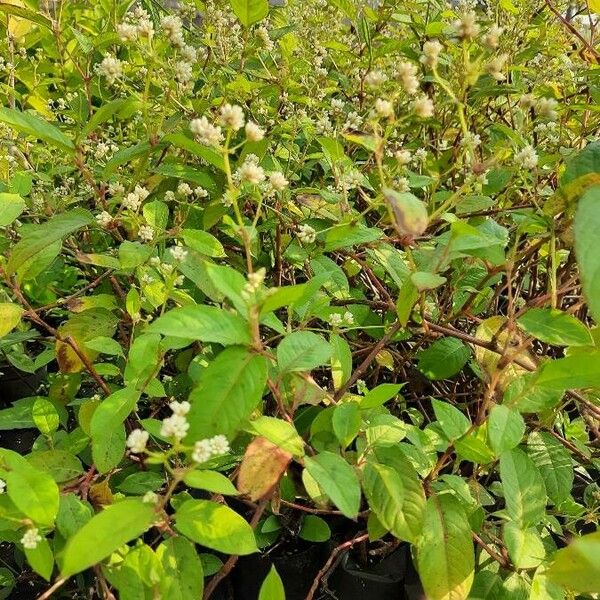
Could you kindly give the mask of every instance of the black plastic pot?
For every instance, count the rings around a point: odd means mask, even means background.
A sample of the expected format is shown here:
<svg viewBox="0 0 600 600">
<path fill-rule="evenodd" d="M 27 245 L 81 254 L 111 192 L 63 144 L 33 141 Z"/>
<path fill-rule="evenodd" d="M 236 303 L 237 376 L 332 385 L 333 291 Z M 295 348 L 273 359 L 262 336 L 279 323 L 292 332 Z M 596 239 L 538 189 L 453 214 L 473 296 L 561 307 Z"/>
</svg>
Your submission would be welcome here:
<svg viewBox="0 0 600 600">
<path fill-rule="evenodd" d="M 272 565 L 274 565 L 283 582 L 286 596 L 286 600 L 305 600 L 314 579 L 328 557 L 328 545 L 323 543 L 308 544 L 294 539 L 270 554 L 257 554 L 241 557 L 232 573 L 231 579 L 235 600 L 257 600 L 260 588 Z"/>
<path fill-rule="evenodd" d="M 9 364 L 0 364 L 0 403 L 3 408 L 8 406 L 15 401 L 25 397 L 35 396 L 46 374 L 46 368 L 40 369 L 34 373 L 28 373 L 19 370 Z"/>
<path fill-rule="evenodd" d="M 36 395 L 38 390 L 46 375 L 46 369 L 44 368 L 32 373 L 23 372 L 8 364 L 1 364 L 0 369 L 0 409 L 9 408 L 14 401 Z M 30 452 L 39 433 L 36 429 L 11 429 L 9 430 L 0 430 L 0 447 L 10 449 L 22 454 L 26 454 Z"/>
<path fill-rule="evenodd" d="M 380 560 L 363 566 L 358 563 L 352 552 L 346 552 L 342 557 L 336 569 L 328 578 L 323 590 L 324 597 L 336 598 L 340 600 L 350 600 L 361 598 L 369 598 L 369 600 L 402 600 L 406 598 L 404 587 L 405 576 L 410 558 L 408 545 L 402 545 Z"/>
</svg>

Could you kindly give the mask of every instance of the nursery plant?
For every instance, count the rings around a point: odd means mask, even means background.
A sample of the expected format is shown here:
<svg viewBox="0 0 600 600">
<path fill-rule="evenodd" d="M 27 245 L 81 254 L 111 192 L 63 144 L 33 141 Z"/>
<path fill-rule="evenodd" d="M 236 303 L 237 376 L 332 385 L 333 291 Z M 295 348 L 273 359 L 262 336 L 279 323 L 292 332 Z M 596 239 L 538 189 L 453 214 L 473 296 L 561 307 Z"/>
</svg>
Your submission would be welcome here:
<svg viewBox="0 0 600 600">
<path fill-rule="evenodd" d="M 359 577 L 384 565 L 391 589 L 386 598 L 556 600 L 600 595 L 600 242 L 600 55 L 596 33 L 600 2 L 553 0 L 289 0 L 269 4 L 266 0 L 4 0 L 0 2 L 0 403 L 0 594 L 1 598 L 252 599 L 340 598 L 341 576 Z"/>
</svg>

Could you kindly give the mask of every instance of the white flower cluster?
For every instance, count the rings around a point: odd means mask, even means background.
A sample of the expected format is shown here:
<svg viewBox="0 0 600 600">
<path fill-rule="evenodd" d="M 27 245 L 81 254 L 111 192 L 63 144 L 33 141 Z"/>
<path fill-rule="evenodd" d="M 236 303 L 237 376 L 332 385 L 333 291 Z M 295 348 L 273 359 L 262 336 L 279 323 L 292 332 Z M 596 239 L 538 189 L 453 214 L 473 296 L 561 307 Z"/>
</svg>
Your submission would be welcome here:
<svg viewBox="0 0 600 600">
<path fill-rule="evenodd" d="M 539 157 L 532 145 L 527 145 L 514 155 L 514 160 L 516 165 L 524 169 L 529 170 L 534 169 L 538 164 Z"/>
<path fill-rule="evenodd" d="M 196 463 L 204 463 L 214 457 L 226 454 L 230 451 L 230 446 L 227 438 L 223 435 L 216 435 L 216 436 L 195 442 L 192 458 Z"/>
<path fill-rule="evenodd" d="M 96 216 L 96 220 L 98 224 L 102 227 L 107 227 L 112 223 L 113 219 L 113 218 L 110 213 L 106 211 L 103 211 L 97 215 Z"/>
<path fill-rule="evenodd" d="M 387 76 L 383 72 L 378 70 L 374 70 L 369 72 L 364 78 L 364 81 L 367 86 L 374 88 L 379 87 L 384 84 L 387 80 Z"/>
<path fill-rule="evenodd" d="M 557 101 L 551 98 L 539 98 L 535 104 L 535 109 L 538 116 L 545 118 L 551 121 L 554 121 L 558 119 L 558 114 L 556 110 L 558 105 Z"/>
<path fill-rule="evenodd" d="M 134 190 L 127 195 L 123 200 L 122 205 L 124 209 L 128 209 L 135 212 L 139 209 L 142 203 L 149 195 L 149 191 L 145 187 L 138 185 L 136 185 Z"/>
<path fill-rule="evenodd" d="M 6 482 L 2 479 L 0 479 L 0 494 L 4 493 L 6 490 Z"/>
<path fill-rule="evenodd" d="M 21 542 L 24 548 L 32 550 L 37 547 L 38 543 L 42 541 L 42 537 L 39 533 L 38 528 L 32 527 L 27 530 L 22 537 Z"/>
<path fill-rule="evenodd" d="M 123 74 L 123 66 L 121 61 L 117 58 L 109 54 L 105 56 L 101 63 L 98 66 L 98 73 L 106 78 L 109 85 L 113 85 Z"/>
<path fill-rule="evenodd" d="M 151 242 L 154 238 L 155 231 L 153 227 L 149 225 L 140 225 L 138 232 L 138 237 L 144 242 Z"/>
<path fill-rule="evenodd" d="M 191 407 L 188 401 L 177 402 L 179 401 L 174 401 L 169 404 L 169 408 L 171 409 L 173 414 L 162 421 L 160 432 L 160 436 L 167 438 L 173 438 L 178 441 L 182 440 L 186 435 L 189 428 L 189 424 L 186 417 Z"/>
<path fill-rule="evenodd" d="M 241 295 L 245 300 L 249 300 L 259 289 L 263 283 L 266 275 L 266 269 L 263 267 L 254 272 L 248 274 L 247 278 L 247 282 L 242 290 Z"/>
<path fill-rule="evenodd" d="M 338 313 L 332 313 L 329 318 L 329 323 L 334 327 L 338 327 L 342 325 L 342 324 L 351 325 L 354 323 L 354 317 L 352 313 L 347 310 L 342 316 Z"/>
<path fill-rule="evenodd" d="M 428 96 L 423 95 L 415 100 L 412 105 L 412 109 L 416 116 L 420 118 L 431 118 L 434 114 L 434 105 L 432 100 Z"/>
<path fill-rule="evenodd" d="M 427 40 L 423 45 L 423 53 L 420 58 L 420 62 L 425 65 L 429 67 L 435 68 L 438 62 L 440 53 L 443 49 L 442 44 L 437 40 Z"/>
<path fill-rule="evenodd" d="M 211 124 L 205 116 L 200 117 L 202 118 L 193 119 L 190 124 L 190 130 L 200 143 L 209 146 L 216 147 L 219 145 L 223 138 L 221 127 Z"/>
<path fill-rule="evenodd" d="M 499 45 L 499 39 L 504 30 L 503 28 L 497 25 L 493 25 L 488 31 L 484 37 L 483 41 L 486 46 L 491 49 L 497 49 Z"/>
<path fill-rule="evenodd" d="M 400 193 L 410 192 L 410 187 L 408 178 L 404 177 L 400 177 L 396 179 L 395 184 L 395 189 Z"/>
<path fill-rule="evenodd" d="M 161 19 L 160 24 L 162 31 L 173 47 L 182 48 L 185 44 L 183 36 L 183 25 L 181 19 L 175 15 L 166 15 Z"/>
<path fill-rule="evenodd" d="M 346 120 L 344 124 L 344 129 L 349 130 L 360 130 L 363 123 L 363 118 L 357 112 L 353 111 L 347 115 Z"/>
<path fill-rule="evenodd" d="M 256 35 L 260 41 L 263 48 L 269 52 L 273 50 L 274 46 L 274 42 L 270 38 L 268 30 L 265 26 L 261 26 L 256 29 Z"/>
<path fill-rule="evenodd" d="M 245 116 L 242 107 L 238 105 L 224 104 L 220 110 L 220 115 L 219 119 L 220 123 L 223 127 L 229 128 L 233 131 L 237 131 L 243 127 L 245 123 Z"/>
<path fill-rule="evenodd" d="M 273 191 L 281 191 L 285 189 L 289 184 L 289 183 L 284 174 L 279 171 L 275 171 L 270 173 L 269 178 L 269 183 Z"/>
<path fill-rule="evenodd" d="M 179 262 L 184 261 L 188 253 L 182 246 L 176 245 L 169 248 L 169 251 L 174 260 Z"/>
<path fill-rule="evenodd" d="M 239 167 L 234 175 L 235 181 L 247 182 L 254 185 L 257 185 L 266 179 L 266 175 L 263 168 L 258 164 L 259 160 L 257 156 L 253 154 L 248 154 L 240 167 Z"/>
<path fill-rule="evenodd" d="M 502 72 L 508 59 L 508 54 L 500 54 L 488 62 L 486 66 L 487 71 L 495 80 L 499 81 L 503 81 L 506 79 L 506 75 Z"/>
<path fill-rule="evenodd" d="M 419 81 L 417 77 L 417 68 L 413 63 L 404 61 L 406 62 L 400 62 L 397 68 L 398 76 L 405 91 L 410 95 L 416 94 L 419 89 Z"/>
<path fill-rule="evenodd" d="M 139 37 L 146 37 L 150 38 L 154 33 L 154 27 L 149 13 L 140 7 L 136 7 L 131 13 L 127 14 L 124 21 L 116 26 L 117 32 L 121 40 L 125 42 L 130 42 L 134 41 Z"/>
<path fill-rule="evenodd" d="M 412 160 L 412 154 L 409 150 L 403 149 L 399 149 L 394 153 L 394 157 L 400 166 L 405 166 L 410 164 Z"/>
<path fill-rule="evenodd" d="M 248 122 L 245 127 L 245 132 L 247 140 L 253 142 L 257 142 L 263 139 L 265 134 L 263 129 L 257 124 L 253 122 Z"/>
<path fill-rule="evenodd" d="M 480 28 L 479 24 L 477 22 L 477 14 L 473 11 L 469 11 L 462 15 L 462 17 L 454 22 L 454 27 L 459 38 L 465 40 L 473 40 L 479 34 Z"/>
<path fill-rule="evenodd" d="M 145 431 L 138 428 L 131 431 L 125 443 L 132 453 L 142 453 L 146 450 L 146 446 L 149 439 L 149 433 Z"/>
<path fill-rule="evenodd" d="M 305 244 L 310 244 L 315 242 L 316 238 L 316 230 L 309 225 L 305 224 L 298 225 L 298 231 L 297 236 L 300 241 Z"/>
<path fill-rule="evenodd" d="M 375 101 L 374 108 L 375 112 L 378 117 L 385 118 L 390 118 L 394 116 L 394 110 L 392 102 L 384 99 L 379 98 Z"/>
</svg>

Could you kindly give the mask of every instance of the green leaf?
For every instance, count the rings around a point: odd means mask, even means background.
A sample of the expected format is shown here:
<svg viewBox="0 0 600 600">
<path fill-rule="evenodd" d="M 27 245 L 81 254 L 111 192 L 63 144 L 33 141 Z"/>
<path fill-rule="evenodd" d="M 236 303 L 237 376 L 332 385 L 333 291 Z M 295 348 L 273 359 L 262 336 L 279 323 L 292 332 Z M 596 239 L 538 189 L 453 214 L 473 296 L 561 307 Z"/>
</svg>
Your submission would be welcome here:
<svg viewBox="0 0 600 600">
<path fill-rule="evenodd" d="M 193 541 L 211 549 L 228 554 L 245 555 L 253 553 L 258 550 L 252 528 L 242 517 L 230 508 L 222 504 L 206 500 L 186 500 L 177 510 L 175 514 L 176 529 Z"/>
<path fill-rule="evenodd" d="M 3 337 L 9 333 L 18 325 L 21 320 L 21 317 L 24 311 L 18 304 L 7 302 L 9 303 L 0 303 L 0 337 Z"/>
<path fill-rule="evenodd" d="M 191 305 L 173 309 L 163 315 L 151 324 L 148 330 L 167 336 L 190 340 L 217 343 L 224 345 L 245 344 L 250 344 L 251 340 L 248 324 L 239 316 L 217 307 L 204 305 Z"/>
<path fill-rule="evenodd" d="M 142 141 L 142 142 L 122 148 L 115 153 L 106 164 L 102 176 L 107 177 L 119 167 L 137 158 L 146 157 L 150 154 L 151 151 L 157 151 L 161 149 L 161 144 L 152 145 L 147 141 Z"/>
<path fill-rule="evenodd" d="M 435 289 L 443 284 L 447 281 L 445 277 L 433 273 L 420 271 L 411 274 L 410 279 L 418 291 L 421 292 Z M 455 341 L 460 341 L 453 338 L 449 338 Z"/>
<path fill-rule="evenodd" d="M 474 575 L 474 553 L 470 526 L 465 512 L 458 500 L 451 493 L 431 496 L 427 502 L 423 524 L 423 535 L 417 546 L 417 567 L 427 598 L 431 600 L 464 600 L 468 597 Z"/>
<path fill-rule="evenodd" d="M 183 229 L 181 235 L 185 245 L 200 253 L 201 254 L 212 257 L 224 257 L 225 253 L 224 249 L 220 241 L 208 232 L 202 230 L 188 229 Z"/>
<path fill-rule="evenodd" d="M 262 584 L 260 590 L 258 600 L 285 600 L 285 594 L 282 581 L 274 565 L 272 565 L 270 570 Z"/>
<path fill-rule="evenodd" d="M 585 593 L 600 593 L 600 530 L 596 532 L 576 538 L 565 548 L 558 550 L 555 555 L 552 563 L 546 573 L 547 577 L 552 581 L 571 591 Z"/>
<path fill-rule="evenodd" d="M 136 337 L 133 343 L 130 347 L 124 374 L 124 381 L 126 386 L 141 390 L 152 378 L 156 373 L 157 369 L 161 363 L 162 357 L 162 351 L 160 346 L 161 338 L 158 333 L 149 333 L 145 332 Z"/>
<path fill-rule="evenodd" d="M 547 497 L 543 479 L 538 469 L 530 458 L 521 449 L 515 448 L 500 455 L 500 474 L 506 506 L 506 513 L 521 526 L 525 527 L 536 524 L 544 517 Z"/>
<path fill-rule="evenodd" d="M 324 492 L 344 515 L 350 518 L 355 518 L 359 510 L 361 494 L 359 482 L 356 472 L 341 456 L 325 450 L 313 457 L 305 457 L 305 468 Z"/>
<path fill-rule="evenodd" d="M 298 534 L 299 537 L 307 541 L 321 543 L 329 540 L 331 536 L 331 531 L 329 526 L 325 520 L 315 515 L 309 515 L 304 516 L 300 530 Z"/>
<path fill-rule="evenodd" d="M 337 334 L 331 334 L 329 342 L 332 350 L 331 360 L 330 360 L 333 384 L 335 390 L 340 389 L 343 384 L 350 378 L 352 371 L 352 351 L 347 341 L 341 336 Z"/>
<path fill-rule="evenodd" d="M 277 348 L 277 355 L 278 365 L 281 372 L 305 371 L 309 371 L 328 362 L 332 352 L 330 344 L 320 336 L 314 333 L 306 331 L 296 331 L 286 336 L 279 344 Z"/>
<path fill-rule="evenodd" d="M 221 352 L 201 374 L 198 386 L 190 395 L 191 409 L 188 415 L 190 425 L 187 440 L 194 441 L 220 434 L 228 436 L 238 431 L 259 403 L 263 393 L 267 378 L 267 363 L 264 356 L 252 353 L 241 347 L 230 347 Z"/>
<path fill-rule="evenodd" d="M 418 364 L 419 370 L 431 380 L 437 380 L 450 378 L 459 373 L 468 361 L 470 357 L 471 353 L 468 347 L 461 341 L 455 338 L 448 337 L 436 341 L 426 349 L 417 353 Z"/>
<path fill-rule="evenodd" d="M 396 384 L 384 383 L 367 392 L 360 403 L 361 410 L 372 409 L 380 406 L 397 395 L 402 388 L 404 384 Z"/>
<path fill-rule="evenodd" d="M 118 490 L 128 494 L 137 495 L 142 495 L 149 491 L 153 491 L 162 487 L 165 483 L 165 477 L 162 473 L 151 471 L 142 471 L 138 472 L 135 472 L 129 475 L 121 482 L 116 486 Z"/>
<path fill-rule="evenodd" d="M 600 324 L 600 249 L 597 243 L 597 233 L 600 227 L 600 215 L 598 209 L 600 205 L 600 185 L 594 185 L 578 201 L 574 224 L 575 246 L 577 261 L 583 286 L 583 291 L 588 303 L 591 312 L 596 322 Z"/>
<path fill-rule="evenodd" d="M 2 107 L 0 110 L 0 121 L 5 123 L 17 131 L 41 140 L 70 153 L 75 151 L 75 147 L 71 139 L 70 139 L 57 128 L 46 121 L 30 113 L 26 113 L 10 108 Z"/>
<path fill-rule="evenodd" d="M 401 287 L 398 296 L 396 304 L 396 311 L 400 324 L 405 328 L 410 318 L 411 312 L 419 297 L 419 293 L 417 288 L 409 278 Z"/>
<path fill-rule="evenodd" d="M 279 418 L 262 416 L 250 422 L 249 430 L 265 438 L 279 447 L 295 456 L 304 456 L 304 442 L 292 424 Z"/>
<path fill-rule="evenodd" d="M 497 456 L 501 455 L 505 450 L 510 450 L 519 445 L 524 434 L 526 426 L 524 421 L 520 413 L 507 407 L 506 405 L 494 405 L 491 410 L 489 415 L 487 427 L 487 432 L 489 444 Z"/>
<path fill-rule="evenodd" d="M 92 442 L 92 454 L 96 468 L 101 473 L 105 473 L 118 465 L 124 455 L 126 447 L 125 441 L 126 437 L 123 423 L 128 415 L 133 411 L 141 393 L 130 386 L 115 392 L 103 400 L 94 412 L 91 420 L 90 427 Z"/>
<path fill-rule="evenodd" d="M 355 402 L 346 402 L 336 406 L 333 412 L 332 419 L 332 424 L 334 432 L 341 446 L 345 449 L 352 442 L 359 432 L 361 421 L 359 405 Z"/>
<path fill-rule="evenodd" d="M 520 327 L 529 334 L 546 343 L 559 346 L 584 346 L 594 344 L 591 335 L 587 327 L 576 318 L 560 310 L 547 308 L 532 308 L 517 320 Z"/>
<path fill-rule="evenodd" d="M 386 187 L 383 191 L 384 198 L 390 209 L 393 216 L 394 226 L 401 235 L 419 236 L 423 234 L 427 228 L 429 219 L 425 203 L 410 192 L 405 192 L 401 193 Z"/>
<path fill-rule="evenodd" d="M 81 462 L 78 457 L 66 450 L 55 448 L 55 449 L 43 451 L 35 451 L 27 456 L 28 462 L 33 466 L 48 473 L 57 483 L 64 483 L 73 480 L 83 472 L 83 468 Z"/>
<path fill-rule="evenodd" d="M 148 202 L 143 205 L 142 212 L 144 218 L 149 225 L 160 231 L 164 230 L 167 228 L 169 216 L 169 209 L 167 204 L 158 200 L 153 200 L 155 201 Z"/>
<path fill-rule="evenodd" d="M 93 517 L 67 541 L 62 557 L 61 572 L 62 577 L 68 577 L 85 570 L 102 561 L 123 545 L 141 536 L 151 525 L 156 517 L 154 504 L 146 503 L 139 499 L 127 498 L 107 507 Z"/>
<path fill-rule="evenodd" d="M 335 226 L 328 230 L 325 236 L 324 245 L 324 249 L 328 252 L 342 248 L 346 248 L 351 246 L 370 243 L 378 239 L 382 236 L 382 231 L 375 228 L 369 228 L 358 223 L 354 224 L 350 223 Z"/>
<path fill-rule="evenodd" d="M 44 434 L 49 434 L 57 430 L 59 425 L 59 415 L 53 403 L 46 399 L 41 397 L 36 399 L 32 407 L 32 418 L 36 427 Z"/>
<path fill-rule="evenodd" d="M 100 353 L 115 356 L 123 356 L 123 350 L 120 344 L 114 339 L 104 336 L 99 336 L 85 342 L 85 346 L 88 348 Z"/>
<path fill-rule="evenodd" d="M 70 538 L 93 517 L 93 510 L 91 505 L 82 501 L 73 493 L 60 495 L 60 501 L 58 513 L 56 519 L 56 525 L 57 529 L 64 538 Z"/>
<path fill-rule="evenodd" d="M 389 466 L 368 461 L 363 469 L 363 488 L 370 507 L 374 512 L 382 525 L 400 540 L 416 543 L 420 537 L 422 523 L 410 517 L 415 516 L 409 514 L 404 505 L 405 499 L 405 491 L 403 483 L 403 479 L 395 469 Z"/>
<path fill-rule="evenodd" d="M 70 234 L 89 224 L 94 220 L 90 212 L 84 209 L 77 208 L 67 212 L 57 215 L 29 230 L 13 248 L 6 267 L 7 273 L 13 274 L 20 266 L 40 253 L 53 243 L 65 238 Z"/>
<path fill-rule="evenodd" d="M 513 407 L 523 413 L 539 412 L 551 409 L 557 405 L 561 401 L 563 394 L 563 390 L 549 389 L 536 383 L 537 373 L 526 374 L 511 381 L 504 392 L 503 403 L 511 408 Z"/>
<path fill-rule="evenodd" d="M 394 527 L 388 527 L 392 531 L 396 528 L 404 533 L 407 540 L 411 539 L 416 541 L 421 532 L 426 499 L 423 487 L 415 469 L 398 445 L 374 446 L 374 454 L 379 464 L 393 469 L 399 479 L 401 491 L 401 496 L 394 498 L 394 502 L 400 503 L 402 514 L 394 515 Z M 374 500 L 380 506 L 384 501 L 381 497 Z M 378 513 L 379 509 L 374 511 Z"/>
<path fill-rule="evenodd" d="M 597 368 L 600 363 L 600 350 L 594 350 L 583 354 L 574 355 L 563 358 L 549 361 L 543 364 L 539 369 L 536 384 L 551 389 L 565 390 L 572 388 L 600 388 L 600 369 Z"/>
<path fill-rule="evenodd" d="M 0 11 L 9 14 L 25 19 L 52 30 L 52 22 L 40 12 L 37 12 L 25 7 L 14 4 L 10 2 L 0 2 Z"/>
<path fill-rule="evenodd" d="M 118 98 L 118 99 L 110 101 L 100 106 L 86 124 L 81 133 L 83 137 L 86 137 L 99 126 L 109 120 L 115 115 L 125 113 L 134 109 L 138 101 L 133 98 Z"/>
<path fill-rule="evenodd" d="M 28 461 L 17 453 L 0 447 L 0 477 L 6 481 L 7 494 L 19 511 L 37 524 L 44 526 L 51 527 L 57 515 L 59 504 L 59 490 L 57 485 L 49 474 L 30 465 Z"/>
<path fill-rule="evenodd" d="M 238 491 L 230 480 L 223 474 L 215 471 L 205 470 L 194 470 L 187 473 L 184 478 L 184 482 L 192 488 L 201 489 L 214 493 L 226 495 L 238 495 Z"/>
<path fill-rule="evenodd" d="M 503 536 L 505 544 L 512 562 L 516 567 L 524 569 L 535 568 L 541 563 L 545 556 L 545 548 L 542 540 L 538 532 L 535 528 L 522 528 L 518 523 L 510 522 L 504 525 L 503 532 Z"/>
<path fill-rule="evenodd" d="M 25 210 L 26 204 L 19 194 L 9 193 L 0 193 L 0 227 L 5 227 L 15 221 L 21 214 Z"/>
<path fill-rule="evenodd" d="M 555 505 L 559 505 L 570 496 L 574 479 L 574 472 L 573 463 L 569 453 L 565 447 L 549 433 L 542 431 L 534 431 L 529 436 L 527 444 L 527 450 L 531 459 L 538 469 L 543 479 L 548 496 Z"/>
<path fill-rule="evenodd" d="M 469 419 L 458 409 L 449 403 L 434 399 L 432 399 L 432 405 L 436 418 L 439 423 L 442 430 L 449 440 L 453 441 L 463 436 L 468 431 L 471 426 Z"/>
<path fill-rule="evenodd" d="M 25 548 L 24 552 L 28 562 L 32 569 L 47 581 L 50 581 L 54 565 L 54 557 L 47 539 L 43 538 L 34 549 Z"/>
<path fill-rule="evenodd" d="M 298 284 L 296 285 L 286 286 L 278 288 L 272 288 L 269 294 L 264 301 L 261 308 L 261 314 L 266 314 L 282 307 L 293 307 L 297 301 L 302 301 L 310 290 L 309 284 Z"/>
<path fill-rule="evenodd" d="M 167 134 L 163 139 L 164 142 L 170 143 L 179 148 L 181 148 L 203 159 L 207 162 L 221 171 L 225 171 L 225 166 L 223 158 L 218 152 L 193 140 L 185 134 L 181 133 Z"/>
<path fill-rule="evenodd" d="M 163 568 L 159 585 L 162 598 L 170 600 L 198 600 L 203 597 L 204 581 L 204 575 L 202 562 L 196 551 L 194 545 L 183 537 L 171 537 L 159 545 L 156 550 L 156 554 Z"/>
</svg>

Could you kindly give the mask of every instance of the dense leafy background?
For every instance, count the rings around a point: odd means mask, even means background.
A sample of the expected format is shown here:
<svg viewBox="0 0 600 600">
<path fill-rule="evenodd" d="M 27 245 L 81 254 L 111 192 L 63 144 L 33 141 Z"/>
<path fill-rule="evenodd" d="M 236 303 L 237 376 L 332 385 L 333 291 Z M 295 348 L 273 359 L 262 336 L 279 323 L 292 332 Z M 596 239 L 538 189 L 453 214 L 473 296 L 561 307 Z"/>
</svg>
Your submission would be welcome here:
<svg viewBox="0 0 600 600">
<path fill-rule="evenodd" d="M 313 544 L 328 544 L 331 556 L 354 546 L 381 556 L 407 542 L 428 598 L 434 600 L 592 597 L 600 592 L 599 466 L 600 417 L 600 248 L 599 74 L 595 35 L 597 2 L 506 0 L 446 2 L 439 0 L 293 0 L 271 7 L 266 0 L 170 3 L 109 0 L 0 1 L 3 36 L 0 66 L 0 353 L 0 400 L 9 373 L 41 375 L 33 390 L 0 410 L 1 432 L 37 430 L 31 452 L 0 448 L 0 538 L 59 596 L 74 597 L 88 589 L 105 598 L 209 598 L 240 556 L 267 550 L 296 537 Z M 273 567 L 261 588 L 260 599 L 284 599 L 285 582 Z M 0 569 L 3 598 L 20 582 L 12 563 Z M 316 597 L 321 580 L 317 577 L 307 598 Z"/>
</svg>

